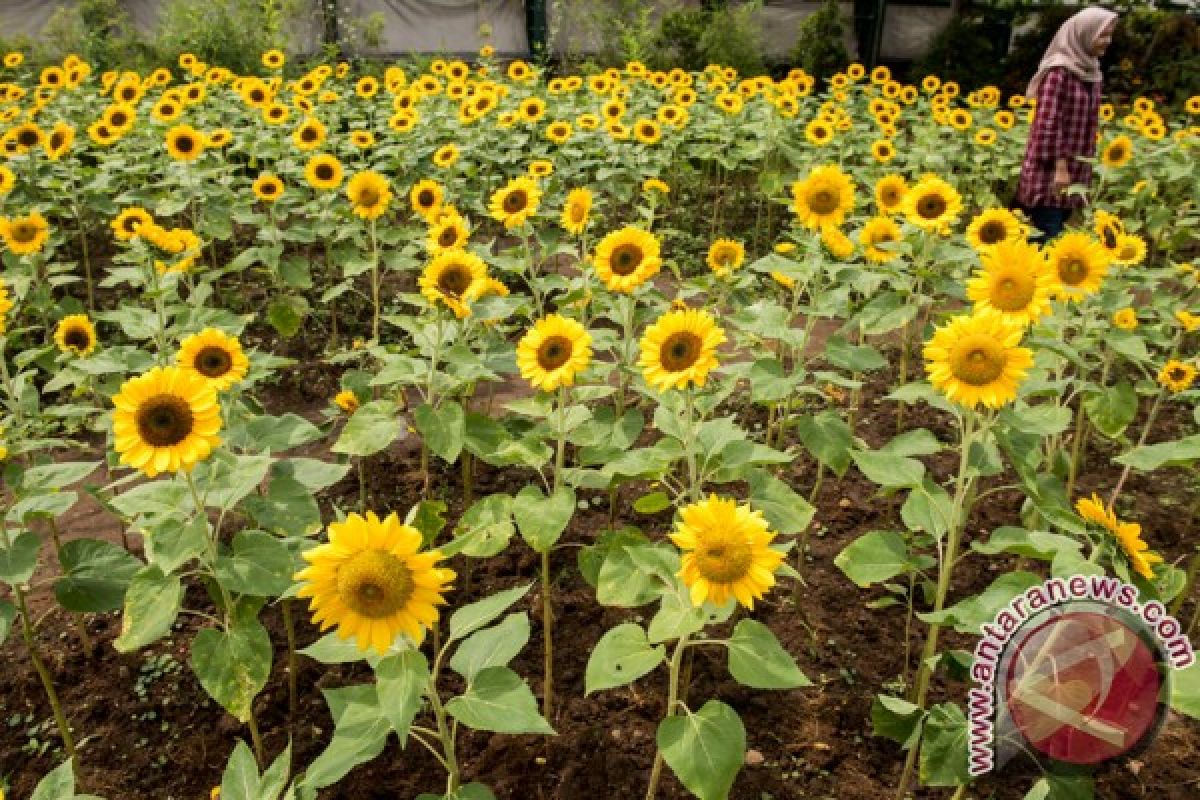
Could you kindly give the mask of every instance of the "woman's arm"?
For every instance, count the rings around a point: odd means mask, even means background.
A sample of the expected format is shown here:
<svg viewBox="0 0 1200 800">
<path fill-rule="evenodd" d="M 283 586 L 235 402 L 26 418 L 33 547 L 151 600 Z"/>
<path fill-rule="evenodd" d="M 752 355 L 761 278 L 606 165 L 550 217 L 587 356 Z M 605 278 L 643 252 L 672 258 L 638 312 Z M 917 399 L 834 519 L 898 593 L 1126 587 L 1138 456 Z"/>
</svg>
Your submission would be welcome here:
<svg viewBox="0 0 1200 800">
<path fill-rule="evenodd" d="M 1048 72 L 1038 91 L 1035 122 L 1030 144 L 1036 158 L 1042 163 L 1054 165 L 1053 186 L 1058 189 L 1064 189 L 1071 184 L 1068 155 L 1064 150 L 1062 130 L 1064 110 L 1063 97 L 1065 90 L 1065 69 L 1053 69 Z"/>
</svg>

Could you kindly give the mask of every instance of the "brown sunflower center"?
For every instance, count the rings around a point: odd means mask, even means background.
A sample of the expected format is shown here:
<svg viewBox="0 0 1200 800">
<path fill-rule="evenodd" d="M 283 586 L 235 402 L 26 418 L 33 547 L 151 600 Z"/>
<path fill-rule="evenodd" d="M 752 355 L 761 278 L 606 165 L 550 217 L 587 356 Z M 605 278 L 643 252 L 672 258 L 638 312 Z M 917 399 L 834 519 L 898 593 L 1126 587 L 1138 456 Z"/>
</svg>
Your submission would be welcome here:
<svg viewBox="0 0 1200 800">
<path fill-rule="evenodd" d="M 1006 272 L 994 282 L 990 298 L 992 305 L 1003 311 L 1014 312 L 1027 308 L 1034 295 L 1036 284 L 1034 277 L 1030 274 L 1013 270 Z"/>
<path fill-rule="evenodd" d="M 452 264 L 440 273 L 437 283 L 438 287 L 443 293 L 457 297 L 462 296 L 471 283 L 471 276 L 467 270 L 460 265 Z"/>
<path fill-rule="evenodd" d="M 223 348 L 215 346 L 209 346 L 202 349 L 196 356 L 194 360 L 194 368 L 199 372 L 209 378 L 217 378 L 223 376 L 231 370 L 233 365 L 232 359 L 228 351 Z"/>
<path fill-rule="evenodd" d="M 435 195 L 433 191 L 428 189 L 422 189 L 417 196 L 417 202 L 420 207 L 425 208 L 432 207 L 435 203 Z"/>
<path fill-rule="evenodd" d="M 753 563 L 753 551 L 749 542 L 742 538 L 719 534 L 712 539 L 703 543 L 695 552 L 696 567 L 699 573 L 708 581 L 722 584 L 733 583 L 747 576 Z"/>
<path fill-rule="evenodd" d="M 1059 262 L 1058 269 L 1058 273 L 1062 282 L 1070 286 L 1076 286 L 1083 282 L 1088 276 L 1090 272 L 1087 262 L 1077 257 L 1067 257 Z"/>
<path fill-rule="evenodd" d="M 570 340 L 564 336 L 556 335 L 547 338 L 539 347 L 537 353 L 537 360 L 540 367 L 547 371 L 557 369 L 565 364 L 571 356 L 573 347 Z"/>
<path fill-rule="evenodd" d="M 1110 147 L 1109 154 L 1110 160 L 1115 161 L 1119 161 L 1123 159 L 1126 151 L 1123 145 L 1117 144 Z"/>
<path fill-rule="evenodd" d="M 26 221 L 20 221 L 10 225 L 9 229 L 11 238 L 16 242 L 23 244 L 27 244 L 33 242 L 38 235 L 39 229 L 36 225 Z"/>
<path fill-rule="evenodd" d="M 67 346 L 78 351 L 86 350 L 92 341 L 86 330 L 78 327 L 72 327 L 66 331 L 63 340 Z"/>
<path fill-rule="evenodd" d="M 568 208 L 568 216 L 571 221 L 576 224 L 580 224 L 586 219 L 588 211 L 587 207 L 582 203 L 572 203 Z"/>
<path fill-rule="evenodd" d="M 694 365 L 699 358 L 703 343 L 699 336 L 689 331 L 679 331 L 670 335 L 662 345 L 660 358 L 663 368 L 669 371 L 676 372 L 685 370 Z"/>
<path fill-rule="evenodd" d="M 379 192 L 374 188 L 369 186 L 360 188 L 357 195 L 357 205 L 365 207 L 372 207 L 376 205 L 380 202 L 381 196 Z"/>
<path fill-rule="evenodd" d="M 610 259 L 612 271 L 617 275 L 626 276 L 633 274 L 641 264 L 645 256 L 640 246 L 635 243 L 624 243 L 615 248 Z"/>
<path fill-rule="evenodd" d="M 17 135 L 17 140 L 20 145 L 24 147 L 32 147 L 36 145 L 39 139 L 37 131 L 29 128 L 22 128 Z"/>
<path fill-rule="evenodd" d="M 260 186 L 260 190 L 262 194 L 269 196 L 277 194 L 280 189 L 280 185 L 276 182 L 272 180 L 264 181 Z"/>
<path fill-rule="evenodd" d="M 923 218 L 929 220 L 937 219 L 946 213 L 948 205 L 945 199 L 939 194 L 929 194 L 920 198 L 917 204 L 917 212 Z"/>
<path fill-rule="evenodd" d="M 328 164 L 323 163 L 316 166 L 314 170 L 315 176 L 321 181 L 330 181 L 334 176 L 334 171 L 332 166 Z"/>
<path fill-rule="evenodd" d="M 1174 366 L 1168 372 L 1168 377 L 1175 382 L 1183 382 L 1188 376 L 1187 370 L 1182 367 Z"/>
<path fill-rule="evenodd" d="M 252 89 L 250 93 L 250 98 L 253 103 L 262 103 L 265 99 L 265 92 L 260 89 Z"/>
<path fill-rule="evenodd" d="M 982 225 L 979 231 L 979 237 L 981 242 L 988 245 L 994 244 L 1003 241 L 1007 238 L 1007 229 L 1003 222 L 996 220 L 991 220 Z"/>
<path fill-rule="evenodd" d="M 175 142 L 176 149 L 183 153 L 191 153 L 195 148 L 195 142 L 190 135 L 184 134 L 176 137 Z"/>
<path fill-rule="evenodd" d="M 830 189 L 822 188 L 811 194 L 809 200 L 809 205 L 813 212 L 819 215 L 826 215 L 831 213 L 839 207 L 839 197 L 837 192 Z"/>
<path fill-rule="evenodd" d="M 1105 248 L 1110 250 L 1116 248 L 1117 244 L 1117 232 L 1114 226 L 1110 224 L 1104 226 L 1101 235 L 1102 241 Z"/>
<path fill-rule="evenodd" d="M 318 137 L 318 133 L 316 129 L 311 127 L 306 127 L 301 129 L 300 136 L 301 140 L 306 143 L 310 143 L 316 141 Z"/>
<path fill-rule="evenodd" d="M 438 237 L 438 242 L 441 247 L 447 248 L 456 244 L 458 240 L 457 232 L 453 226 L 446 226 L 441 232 Z"/>
<path fill-rule="evenodd" d="M 60 131 L 54 131 L 49 138 L 49 145 L 52 150 L 58 150 L 64 145 L 65 139 L 65 134 Z"/>
<path fill-rule="evenodd" d="M 157 395 L 143 403 L 135 415 L 140 437 L 153 447 L 170 447 L 178 444 L 186 439 L 193 429 L 194 417 L 187 403 L 183 398 L 173 395 Z"/>
<path fill-rule="evenodd" d="M 950 364 L 953 375 L 959 380 L 972 386 L 985 386 L 997 379 L 1003 372 L 1006 361 L 1005 354 L 1001 343 L 989 336 L 982 334 L 975 334 L 966 337 L 956 344 L 950 355 Z"/>
<path fill-rule="evenodd" d="M 365 550 L 347 560 L 337 571 L 337 596 L 351 610 L 362 616 L 372 619 L 384 618 L 404 608 L 413 594 L 415 586 L 411 570 L 401 559 L 389 553 L 376 550 Z"/>
<path fill-rule="evenodd" d="M 115 111 L 110 117 L 110 121 L 114 126 L 121 127 L 127 123 L 128 117 L 126 113 L 122 111 Z"/>
<path fill-rule="evenodd" d="M 516 213 L 525 210 L 528 204 L 528 197 L 526 191 L 522 189 L 516 189 L 506 194 L 502 204 L 504 211 L 510 214 Z"/>
</svg>

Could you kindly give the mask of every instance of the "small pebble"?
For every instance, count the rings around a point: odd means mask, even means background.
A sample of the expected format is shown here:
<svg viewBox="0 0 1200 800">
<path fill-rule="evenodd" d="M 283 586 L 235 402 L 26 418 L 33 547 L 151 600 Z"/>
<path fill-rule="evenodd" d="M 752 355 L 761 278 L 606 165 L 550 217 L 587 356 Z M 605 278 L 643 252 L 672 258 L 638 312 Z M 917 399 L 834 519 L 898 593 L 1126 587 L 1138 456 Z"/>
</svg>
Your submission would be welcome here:
<svg viewBox="0 0 1200 800">
<path fill-rule="evenodd" d="M 746 752 L 744 759 L 746 765 L 751 766 L 757 766 L 762 764 L 765 759 L 762 753 L 756 750 L 752 749 Z"/>
</svg>

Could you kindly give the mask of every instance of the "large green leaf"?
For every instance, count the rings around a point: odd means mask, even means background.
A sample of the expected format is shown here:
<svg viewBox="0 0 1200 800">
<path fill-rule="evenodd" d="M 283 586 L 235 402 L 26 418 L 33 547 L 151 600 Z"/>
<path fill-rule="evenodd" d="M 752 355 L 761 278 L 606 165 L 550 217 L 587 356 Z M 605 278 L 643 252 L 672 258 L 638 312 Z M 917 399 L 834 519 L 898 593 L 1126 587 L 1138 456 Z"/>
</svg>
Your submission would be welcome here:
<svg viewBox="0 0 1200 800">
<path fill-rule="evenodd" d="M 649 673 L 665 660 L 665 647 L 661 645 L 651 645 L 643 628 L 635 623 L 624 623 L 607 631 L 597 643 L 588 660 L 585 678 L 585 695 L 596 691 L 626 685 Z"/>
<path fill-rule="evenodd" d="M 395 403 L 389 400 L 376 400 L 363 405 L 350 416 L 337 441 L 331 448 L 333 452 L 346 454 L 352 456 L 368 456 L 385 449 L 402 434 L 401 420 Z"/>
<path fill-rule="evenodd" d="M 228 590 L 236 593 L 267 597 L 281 594 L 291 586 L 294 564 L 292 556 L 286 545 L 276 536 L 260 531 L 241 531 L 234 536 L 232 544 L 232 553 L 218 558 L 215 565 L 216 579 Z"/>
<path fill-rule="evenodd" d="M 978 594 L 967 598 L 939 612 L 930 612 L 919 614 L 920 618 L 927 623 L 953 626 L 957 632 L 968 634 L 976 634 L 982 625 L 994 619 L 995 615 L 1015 597 L 1043 581 L 1040 577 L 1029 572 L 1017 571 L 1001 575 L 990 586 Z"/>
<path fill-rule="evenodd" d="M 385 746 L 392 726 L 381 710 L 374 685 L 361 685 L 323 691 L 335 722 L 335 728 L 329 746 L 308 766 L 301 785 L 317 789 L 333 785 L 357 766 L 377 758 Z"/>
<path fill-rule="evenodd" d="M 801 416 L 796 421 L 796 431 L 805 448 L 820 462 L 840 477 L 844 474 L 850 463 L 853 435 L 845 421 L 836 412 L 828 411 L 812 416 Z"/>
<path fill-rule="evenodd" d="M 1200 433 L 1178 440 L 1138 447 L 1114 459 L 1118 463 L 1129 466 L 1142 472 L 1152 472 L 1164 466 L 1177 466 L 1192 463 L 1200 459 Z"/>
<path fill-rule="evenodd" d="M 452 640 L 464 638 L 475 631 L 483 628 L 504 613 L 527 593 L 532 584 L 525 585 L 502 591 L 474 603 L 461 607 L 451 615 L 449 626 L 449 638 Z"/>
<path fill-rule="evenodd" d="M 16 614 L 16 608 L 14 604 L 6 599 L 0 599 L 0 646 L 6 641 L 11 630 Z"/>
<path fill-rule="evenodd" d="M 746 747 L 745 730 L 740 718 L 733 709 L 717 700 L 710 700 L 697 712 L 667 717 L 659 724 L 656 740 L 664 759 L 685 787 L 701 800 L 726 800 L 742 764 Z"/>
<path fill-rule="evenodd" d="M 206 553 L 210 546 L 209 521 L 205 515 L 199 514 L 190 518 L 175 516 L 156 518 L 158 521 L 145 528 L 145 547 L 148 559 L 165 573 L 171 573 L 187 562 Z"/>
<path fill-rule="evenodd" d="M 1200 661 L 1185 669 L 1174 671 L 1171 675 L 1171 688 L 1170 705 L 1177 711 L 1200 720 Z"/>
<path fill-rule="evenodd" d="M 32 467 L 24 472 L 19 490 L 22 494 L 34 491 L 61 490 L 72 486 L 90 475 L 100 466 L 100 462 L 68 462 Z"/>
<path fill-rule="evenodd" d="M 246 511 L 261 528 L 285 536 L 293 537 L 310 535 L 321 529 L 320 512 L 315 498 L 309 488 L 288 474 L 276 474 L 270 481 L 266 495 L 253 494 L 243 500 L 240 507 Z"/>
<path fill-rule="evenodd" d="M 852 451 L 851 455 L 859 469 L 868 479 L 882 487 L 891 489 L 917 486 L 921 484 L 925 473 L 924 465 L 915 459 L 882 451 Z"/>
<path fill-rule="evenodd" d="M 768 627 L 754 620 L 744 619 L 737 624 L 731 637 L 727 642 L 730 674 L 740 683 L 753 688 L 766 689 L 790 689 L 811 685 L 811 681 L 802 673 L 791 656 L 781 645 Z"/>
<path fill-rule="evenodd" d="M 125 593 L 121 632 L 113 644 L 119 652 L 130 652 L 157 640 L 168 633 L 178 613 L 183 594 L 183 588 L 179 577 L 175 575 L 164 575 L 158 565 L 149 565 L 142 568 L 132 579 Z"/>
<path fill-rule="evenodd" d="M 834 563 L 851 580 L 861 588 L 893 578 L 908 569 L 910 562 L 907 544 L 903 536 L 893 531 L 871 531 L 852 542 L 835 557 Z"/>
<path fill-rule="evenodd" d="M 253 700 L 266 684 L 270 671 L 273 652 L 269 635 L 257 618 L 243 613 L 227 631 L 210 628 L 203 629 L 196 635 L 191 648 L 191 665 L 201 684 L 212 698 L 243 724 L 249 720 Z"/>
<path fill-rule="evenodd" d="M 1133 422 L 1138 410 L 1138 399 L 1135 389 L 1130 383 L 1123 381 L 1087 397 L 1085 407 L 1089 419 L 1095 428 L 1109 438 L 1116 438 Z"/>
<path fill-rule="evenodd" d="M 65 575 L 55 583 L 55 596 L 61 606 L 72 611 L 100 613 L 116 610 L 121 607 L 126 588 L 143 564 L 123 548 L 105 541 L 90 539 L 77 539 L 63 543 L 59 558 Z"/>
<path fill-rule="evenodd" d="M 425 403 L 416 408 L 413 413 L 414 426 L 432 452 L 450 463 L 455 461 L 463 448 L 465 432 L 465 413 L 458 403 L 450 401 L 437 408 Z"/>
<path fill-rule="evenodd" d="M 517 674 L 507 667 L 499 666 L 486 668 L 478 674 L 463 694 L 448 701 L 445 707 L 447 712 L 464 725 L 477 730 L 517 734 L 555 734 L 554 730 L 538 711 L 536 701 L 528 686 Z"/>
<path fill-rule="evenodd" d="M 569 487 L 563 485 L 548 497 L 537 486 L 527 485 L 513 498 L 512 513 L 522 537 L 537 553 L 546 552 L 555 544 L 570 522 L 575 510 L 576 501 L 574 491 Z"/>
<path fill-rule="evenodd" d="M 0 548 L 0 580 L 12 585 L 25 583 L 31 578 L 36 568 L 38 554 L 40 547 L 40 540 L 37 535 L 29 531 L 23 531 L 14 538 L 8 548 Z"/>
<path fill-rule="evenodd" d="M 763 512 L 772 530 L 782 534 L 791 535 L 801 534 L 809 525 L 815 513 L 813 506 L 804 498 L 798 494 L 786 483 L 773 475 L 765 469 L 756 468 L 749 471 L 746 476 L 750 494 L 750 503 L 754 508 Z"/>
<path fill-rule="evenodd" d="M 482 670 L 490 667 L 507 665 L 527 644 L 530 634 L 529 616 L 524 612 L 510 614 L 498 625 L 477 631 L 462 642 L 450 661 L 450 667 L 469 681 L 474 679 Z"/>
<path fill-rule="evenodd" d="M 930 786 L 956 786 L 969 782 L 970 776 L 968 769 L 968 722 L 961 708 L 952 703 L 942 703 L 931 708 L 926 717 L 921 742 L 919 769 L 921 783 Z"/>
<path fill-rule="evenodd" d="M 387 657 L 376 665 L 377 691 L 381 710 L 398 736 L 403 747 L 406 742 L 413 719 L 420 710 L 430 681 L 429 667 L 425 657 L 419 650 L 408 650 Z"/>
</svg>

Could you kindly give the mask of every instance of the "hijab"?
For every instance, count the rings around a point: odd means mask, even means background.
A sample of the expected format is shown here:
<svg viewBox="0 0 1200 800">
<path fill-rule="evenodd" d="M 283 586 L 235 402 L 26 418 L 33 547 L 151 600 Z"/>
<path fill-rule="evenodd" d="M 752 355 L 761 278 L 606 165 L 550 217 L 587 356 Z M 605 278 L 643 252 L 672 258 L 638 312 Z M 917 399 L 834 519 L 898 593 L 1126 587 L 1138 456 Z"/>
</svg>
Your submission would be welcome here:
<svg viewBox="0 0 1200 800">
<path fill-rule="evenodd" d="M 1029 97 L 1036 97 L 1041 84 L 1050 69 L 1058 67 L 1066 68 L 1083 82 L 1098 83 L 1102 77 L 1099 60 L 1089 52 L 1098 36 L 1117 16 L 1115 12 L 1097 7 L 1089 7 L 1073 15 L 1060 27 L 1043 56 L 1037 72 L 1029 84 L 1026 93 Z"/>
</svg>

